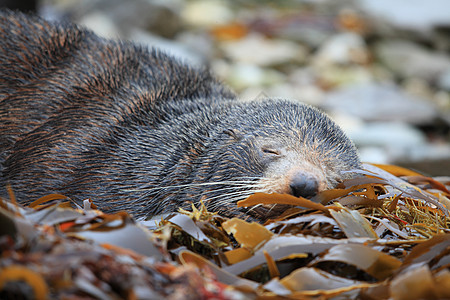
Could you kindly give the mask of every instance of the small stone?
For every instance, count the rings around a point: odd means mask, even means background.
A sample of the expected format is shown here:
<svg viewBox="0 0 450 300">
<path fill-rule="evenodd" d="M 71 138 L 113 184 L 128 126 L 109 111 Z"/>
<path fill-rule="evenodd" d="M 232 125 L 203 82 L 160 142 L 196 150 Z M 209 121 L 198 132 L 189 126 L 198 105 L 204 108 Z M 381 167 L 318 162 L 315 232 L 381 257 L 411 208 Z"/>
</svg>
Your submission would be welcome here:
<svg viewBox="0 0 450 300">
<path fill-rule="evenodd" d="M 116 39 L 120 37 L 120 33 L 119 29 L 111 19 L 111 18 L 101 12 L 93 12 L 80 19 L 77 23 L 90 29 L 100 36 L 107 38 Z"/>
<path fill-rule="evenodd" d="M 355 130 L 347 130 L 348 134 L 355 143 L 356 145 L 363 146 L 394 147 L 393 148 L 409 149 L 416 146 L 424 144 L 426 141 L 426 137 L 421 131 L 410 125 L 397 122 L 371 122 L 359 127 Z"/>
<path fill-rule="evenodd" d="M 441 74 L 438 80 L 438 86 L 442 89 L 448 92 L 450 92 L 450 69 L 447 70 Z"/>
<path fill-rule="evenodd" d="M 446 143 L 432 143 L 428 144 L 424 144 L 419 147 L 415 147 L 410 149 L 409 154 L 407 158 L 411 161 L 415 161 L 438 160 L 445 160 L 450 161 L 450 144 Z M 448 170 L 446 170 L 446 171 L 448 175 Z"/>
<path fill-rule="evenodd" d="M 260 66 L 271 66 L 289 62 L 292 63 L 299 63 L 304 61 L 307 53 L 306 49 L 300 45 L 290 41 L 283 40 L 269 39 L 255 33 L 237 41 L 228 41 L 223 43 L 222 47 L 227 57 L 234 61 L 248 64 L 252 64 Z"/>
<path fill-rule="evenodd" d="M 412 29 L 418 31 L 428 31 L 433 27 L 440 24 L 450 24 L 450 12 L 448 0 L 417 1 L 405 0 L 398 0 L 394 1 L 390 0 L 360 0 L 359 2 L 361 9 L 369 15 L 378 19 L 378 22 L 389 23 L 407 29 Z"/>
<path fill-rule="evenodd" d="M 392 163 L 392 162 L 388 155 L 383 147 L 376 147 L 370 146 L 368 147 L 360 147 L 358 150 L 360 157 L 361 161 L 366 162 L 382 164 L 387 164 Z"/>
<path fill-rule="evenodd" d="M 368 84 L 355 85 L 343 87 L 328 94 L 325 99 L 322 105 L 326 110 L 337 111 L 355 116 L 367 121 L 392 121 L 409 123 L 414 124 L 425 124 L 431 122 L 437 115 L 436 109 L 432 103 L 422 99 L 408 95 L 397 87 L 391 84 L 386 83 L 382 84 L 374 83 L 366 83 Z"/>
<path fill-rule="evenodd" d="M 126 1 L 116 0 L 98 0 L 94 1 L 59 1 L 62 2 L 70 2 L 62 7 L 67 14 L 71 16 L 78 22 L 93 24 L 91 19 L 99 14 L 106 16 L 100 20 L 109 23 L 113 22 L 122 38 L 128 39 L 128 31 L 138 28 L 142 30 L 146 30 L 158 35 L 168 38 L 173 38 L 181 29 L 181 22 L 180 18 L 181 8 L 180 1 L 176 0 L 157 1 L 139 0 L 130 0 Z M 90 27 L 97 33 L 97 26 L 103 26 L 99 20 L 95 25 Z"/>
<path fill-rule="evenodd" d="M 342 33 L 333 36 L 323 44 L 314 57 L 314 64 L 319 65 L 342 64 L 348 64 L 353 63 L 362 64 L 366 64 L 370 58 L 364 41 L 361 36 L 353 33 Z"/>
<path fill-rule="evenodd" d="M 186 31 L 177 35 L 176 39 L 175 41 L 180 44 L 192 50 L 201 55 L 203 59 L 207 60 L 212 63 L 214 60 L 218 60 L 218 58 L 214 56 L 214 46 L 212 41 L 207 34 L 200 34 Z"/>
<path fill-rule="evenodd" d="M 290 91 L 288 88 L 289 94 L 286 93 L 286 98 L 299 100 L 300 101 L 314 106 L 318 106 L 323 101 L 324 95 L 323 90 L 316 86 L 313 85 L 309 86 L 305 86 L 301 87 L 297 86 L 291 86 Z M 276 86 L 275 87 L 271 89 L 272 93 L 276 98 L 278 95 L 283 96 L 283 92 L 279 90 L 280 87 Z M 274 88 L 277 87 L 278 89 Z"/>
<path fill-rule="evenodd" d="M 130 39 L 141 44 L 149 45 L 147 46 L 151 47 L 155 47 L 188 63 L 195 66 L 206 65 L 206 61 L 204 56 L 184 44 L 172 40 L 166 39 L 138 29 L 130 30 Z"/>
<path fill-rule="evenodd" d="M 349 66 L 336 65 L 324 66 L 326 67 L 317 68 L 316 72 L 317 74 L 317 78 L 320 83 L 325 89 L 338 87 L 342 86 L 355 85 L 368 84 L 373 82 L 373 76 L 367 68 L 362 67 L 358 65 L 347 65 Z"/>
<path fill-rule="evenodd" d="M 282 14 L 278 16 L 278 17 L 268 21 L 262 20 L 263 25 L 270 34 L 281 38 L 298 42 L 306 45 L 310 48 L 317 48 L 319 47 L 336 32 L 336 19 L 334 15 L 335 11 L 329 15 L 322 12 L 311 12 L 306 14 L 300 13 L 286 16 Z"/>
<path fill-rule="evenodd" d="M 372 122 L 366 123 L 362 126 L 350 129 L 346 131 L 349 136 L 361 152 L 361 160 L 382 163 L 392 163 L 399 160 L 411 160 L 416 155 L 417 149 L 423 149 L 428 144 L 425 135 L 418 129 L 411 125 L 397 122 Z"/>
<path fill-rule="evenodd" d="M 450 58 L 446 55 L 429 50 L 412 42 L 397 40 L 386 40 L 381 42 L 377 45 L 375 50 L 377 55 L 383 64 L 392 71 L 403 77 L 418 77 L 430 81 L 435 81 L 444 73 L 450 71 Z"/>
<path fill-rule="evenodd" d="M 182 12 L 182 17 L 186 23 L 192 26 L 199 27 L 207 27 L 221 25 L 230 23 L 234 19 L 233 14 L 230 8 L 225 1 L 214 1 L 201 0 L 199 1 L 190 1 L 186 2 L 186 5 Z"/>
<path fill-rule="evenodd" d="M 285 77 L 284 75 L 274 70 L 269 69 L 265 69 L 254 65 L 248 64 L 235 64 L 230 68 L 228 76 L 227 81 L 232 87 L 239 91 L 249 87 L 257 88 L 263 86 L 273 85 L 284 81 Z"/>
</svg>

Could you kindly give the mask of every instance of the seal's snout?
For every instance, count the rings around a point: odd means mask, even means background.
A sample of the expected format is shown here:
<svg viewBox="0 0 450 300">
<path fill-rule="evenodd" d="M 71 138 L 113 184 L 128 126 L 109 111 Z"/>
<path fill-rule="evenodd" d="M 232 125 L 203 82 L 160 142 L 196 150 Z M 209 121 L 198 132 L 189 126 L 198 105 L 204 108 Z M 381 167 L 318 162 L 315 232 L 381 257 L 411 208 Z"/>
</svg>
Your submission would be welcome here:
<svg viewBox="0 0 450 300">
<path fill-rule="evenodd" d="M 291 194 L 297 197 L 311 198 L 317 194 L 319 189 L 319 184 L 317 179 L 313 175 L 302 172 L 297 172 L 291 177 L 291 181 L 289 185 L 291 190 Z"/>
</svg>

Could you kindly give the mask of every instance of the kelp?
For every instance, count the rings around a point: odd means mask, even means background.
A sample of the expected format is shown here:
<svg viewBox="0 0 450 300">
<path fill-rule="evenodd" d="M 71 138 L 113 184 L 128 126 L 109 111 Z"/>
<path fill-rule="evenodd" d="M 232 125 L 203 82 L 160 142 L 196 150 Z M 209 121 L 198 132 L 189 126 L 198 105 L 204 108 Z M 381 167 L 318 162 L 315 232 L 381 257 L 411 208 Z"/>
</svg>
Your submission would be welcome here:
<svg viewBox="0 0 450 300">
<path fill-rule="evenodd" d="M 203 205 L 190 211 L 182 211 L 139 223 L 125 212 L 106 214 L 96 209 L 94 201 L 85 201 L 83 207 L 78 207 L 63 195 L 50 195 L 40 199 L 28 207 L 21 207 L 14 201 L 2 200 L 0 204 L 1 237 L 0 244 L 2 258 L 0 262 L 0 299 L 19 295 L 37 299 L 83 297 L 121 299 L 170 298 L 177 299 L 326 299 L 353 298 L 376 299 L 441 299 L 450 297 L 450 230 L 448 182 L 428 177 L 400 167 L 366 164 L 357 178 L 345 181 L 336 189 L 325 191 L 310 199 L 277 194 L 254 194 L 236 205 L 250 207 L 257 205 L 289 205 L 288 210 L 262 224 L 235 218 L 228 219 L 206 209 Z"/>
</svg>

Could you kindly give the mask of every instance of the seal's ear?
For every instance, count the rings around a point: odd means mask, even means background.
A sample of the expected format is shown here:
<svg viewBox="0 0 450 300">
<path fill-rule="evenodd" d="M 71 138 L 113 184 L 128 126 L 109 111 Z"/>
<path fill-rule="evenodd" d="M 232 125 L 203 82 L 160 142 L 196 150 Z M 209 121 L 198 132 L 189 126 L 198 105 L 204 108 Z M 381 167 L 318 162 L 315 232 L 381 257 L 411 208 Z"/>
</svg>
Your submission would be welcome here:
<svg viewBox="0 0 450 300">
<path fill-rule="evenodd" d="M 239 130 L 235 129 L 227 129 L 223 131 L 223 132 L 231 137 L 236 140 L 242 140 L 244 136 Z"/>
</svg>

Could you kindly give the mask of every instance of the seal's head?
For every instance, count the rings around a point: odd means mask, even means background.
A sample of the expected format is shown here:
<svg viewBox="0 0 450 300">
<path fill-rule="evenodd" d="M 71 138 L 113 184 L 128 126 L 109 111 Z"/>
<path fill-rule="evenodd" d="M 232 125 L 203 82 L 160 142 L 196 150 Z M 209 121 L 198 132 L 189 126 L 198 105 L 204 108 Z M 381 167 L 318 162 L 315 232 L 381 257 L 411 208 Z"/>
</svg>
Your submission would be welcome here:
<svg viewBox="0 0 450 300">
<path fill-rule="evenodd" d="M 220 212 L 225 215 L 238 215 L 243 212 L 257 218 L 267 217 L 267 210 L 262 208 L 249 210 L 245 209 L 239 210 L 234 203 L 245 198 L 254 192 L 277 193 L 285 193 L 310 198 L 319 192 L 334 187 L 343 179 L 351 177 L 351 174 L 342 172 L 361 167 L 355 146 L 344 133 L 327 115 L 308 105 L 286 100 L 267 100 L 236 104 L 220 124 L 216 124 L 217 132 L 213 141 L 209 143 L 204 162 L 197 171 L 196 181 L 208 182 L 216 185 L 205 186 L 202 195 L 206 204 L 211 210 Z"/>
</svg>

